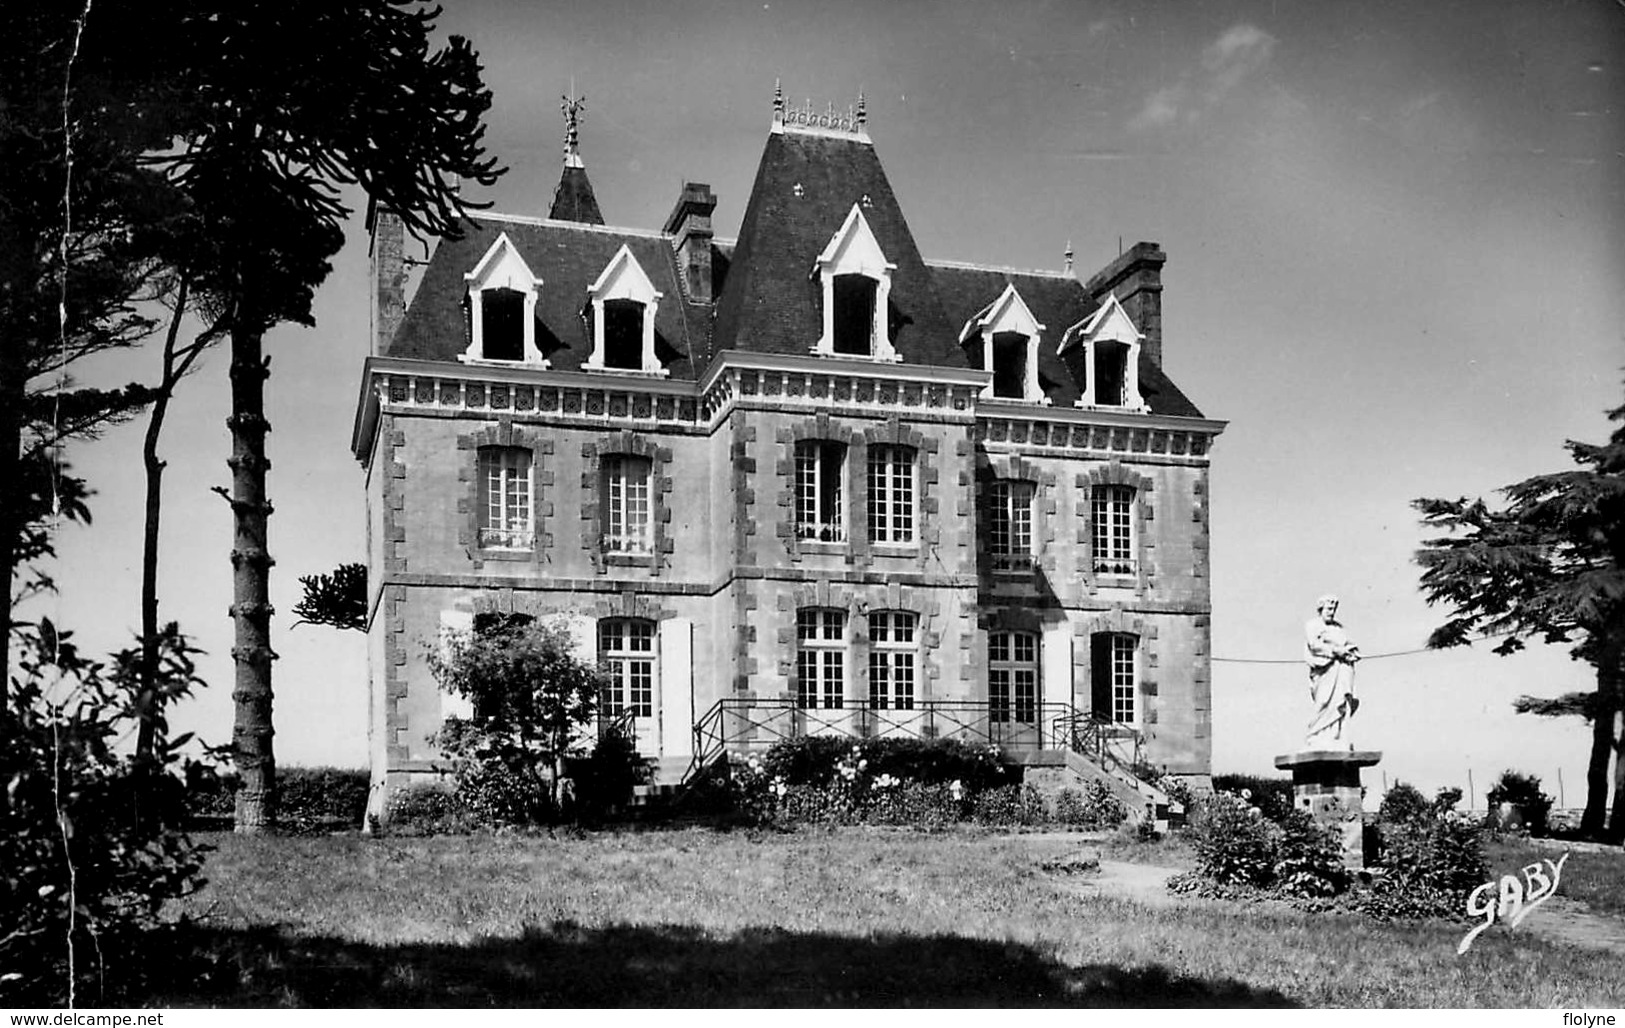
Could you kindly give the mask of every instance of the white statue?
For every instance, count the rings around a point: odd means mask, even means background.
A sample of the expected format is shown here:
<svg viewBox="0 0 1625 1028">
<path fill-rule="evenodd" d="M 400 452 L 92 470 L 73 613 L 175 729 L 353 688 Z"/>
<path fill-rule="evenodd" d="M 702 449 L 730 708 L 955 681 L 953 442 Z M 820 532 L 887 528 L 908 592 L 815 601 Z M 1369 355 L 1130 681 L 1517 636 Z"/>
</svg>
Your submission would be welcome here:
<svg viewBox="0 0 1625 1028">
<path fill-rule="evenodd" d="M 1360 658 L 1358 648 L 1350 642 L 1337 616 L 1339 602 L 1336 596 L 1328 595 L 1317 600 L 1315 616 L 1305 624 L 1305 658 L 1309 668 L 1311 696 L 1315 708 L 1305 739 L 1307 749 L 1328 749 L 1342 742 L 1344 723 L 1358 708 L 1358 701 L 1353 692 L 1355 664 Z"/>
</svg>

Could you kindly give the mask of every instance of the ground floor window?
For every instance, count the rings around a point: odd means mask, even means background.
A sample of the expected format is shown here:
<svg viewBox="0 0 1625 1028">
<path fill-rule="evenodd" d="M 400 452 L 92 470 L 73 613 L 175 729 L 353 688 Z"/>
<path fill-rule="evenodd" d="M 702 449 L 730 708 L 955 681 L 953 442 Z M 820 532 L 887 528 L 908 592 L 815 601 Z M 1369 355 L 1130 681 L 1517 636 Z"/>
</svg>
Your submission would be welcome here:
<svg viewBox="0 0 1625 1028">
<path fill-rule="evenodd" d="M 873 709 L 914 710 L 917 652 L 916 634 L 917 618 L 915 614 L 899 611 L 875 612 L 869 616 L 870 649 L 869 664 L 869 682 L 870 702 Z"/>
<path fill-rule="evenodd" d="M 836 709 L 844 707 L 845 685 L 845 614 L 839 610 L 815 608 L 799 610 L 797 614 L 797 705 L 802 708 L 820 708 Z"/>
<path fill-rule="evenodd" d="M 652 717 L 656 654 L 654 622 L 638 619 L 616 618 L 599 621 L 599 661 L 608 679 L 606 692 L 601 705 L 605 715 L 614 717 L 628 711 L 635 717 Z"/>
<path fill-rule="evenodd" d="M 1039 671 L 1038 658 L 1038 637 L 1032 633 L 1013 631 L 996 631 L 989 635 L 989 696 L 990 720 L 996 723 L 1013 721 L 1029 723 L 1037 721 Z"/>
<path fill-rule="evenodd" d="M 1095 633 L 1091 638 L 1091 681 L 1092 705 L 1096 719 L 1131 725 L 1137 723 L 1137 681 L 1135 657 L 1139 639 L 1131 633 Z"/>
</svg>

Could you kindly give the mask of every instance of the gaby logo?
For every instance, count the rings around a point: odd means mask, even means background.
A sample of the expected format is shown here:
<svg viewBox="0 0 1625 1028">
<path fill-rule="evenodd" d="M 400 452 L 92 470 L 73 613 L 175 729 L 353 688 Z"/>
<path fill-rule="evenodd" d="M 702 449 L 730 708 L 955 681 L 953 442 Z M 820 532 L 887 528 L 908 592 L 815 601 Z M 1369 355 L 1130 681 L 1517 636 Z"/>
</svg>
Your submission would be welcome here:
<svg viewBox="0 0 1625 1028">
<path fill-rule="evenodd" d="M 1522 880 L 1513 875 L 1504 875 L 1497 881 L 1488 882 L 1476 888 L 1468 898 L 1467 911 L 1470 916 L 1483 917 L 1483 922 L 1467 933 L 1458 946 L 1458 955 L 1465 953 L 1476 938 L 1498 920 L 1510 928 L 1515 927 L 1531 912 L 1554 893 L 1560 881 L 1561 871 L 1570 854 L 1565 853 L 1557 862 L 1547 860 L 1522 867 Z M 1549 877 L 1544 868 L 1551 868 Z"/>
</svg>

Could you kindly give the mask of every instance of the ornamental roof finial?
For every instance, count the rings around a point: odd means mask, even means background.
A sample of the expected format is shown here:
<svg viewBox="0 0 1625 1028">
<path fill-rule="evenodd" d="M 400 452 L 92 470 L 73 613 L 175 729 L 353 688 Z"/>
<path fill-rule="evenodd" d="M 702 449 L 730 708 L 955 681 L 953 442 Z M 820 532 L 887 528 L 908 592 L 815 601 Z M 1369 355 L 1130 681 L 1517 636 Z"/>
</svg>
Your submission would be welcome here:
<svg viewBox="0 0 1625 1028">
<path fill-rule="evenodd" d="M 776 78 L 773 102 L 773 119 L 775 124 L 783 123 L 785 108 L 785 102 L 780 79 Z"/>
<path fill-rule="evenodd" d="M 1073 272 L 1074 266 L 1074 254 L 1072 242 L 1069 238 L 1066 243 L 1064 254 L 1064 270 L 1069 274 Z"/>
<path fill-rule="evenodd" d="M 585 108 L 585 96 L 564 95 L 562 99 L 561 109 L 566 123 L 564 150 L 564 162 L 567 167 L 584 167 L 579 153 L 579 131 Z M 571 94 L 575 91 L 572 77 Z"/>
<path fill-rule="evenodd" d="M 860 88 L 856 103 L 856 109 L 855 122 L 857 130 L 861 132 L 865 130 L 866 124 L 866 102 L 864 94 L 860 86 Z"/>
</svg>

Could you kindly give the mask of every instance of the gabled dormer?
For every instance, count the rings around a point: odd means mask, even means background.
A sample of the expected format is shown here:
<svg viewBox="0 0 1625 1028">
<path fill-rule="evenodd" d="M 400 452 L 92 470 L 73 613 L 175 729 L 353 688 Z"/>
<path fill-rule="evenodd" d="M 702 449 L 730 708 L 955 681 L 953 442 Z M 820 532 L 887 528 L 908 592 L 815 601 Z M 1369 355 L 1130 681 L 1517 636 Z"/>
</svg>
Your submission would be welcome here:
<svg viewBox="0 0 1625 1028">
<path fill-rule="evenodd" d="M 895 264 L 888 262 L 859 207 L 855 202 L 842 225 L 815 260 L 811 275 L 819 277 L 822 293 L 822 334 L 813 347 L 813 352 L 827 355 L 869 357 L 889 361 L 899 361 L 888 334 L 887 312 Z"/>
<path fill-rule="evenodd" d="M 658 304 L 664 294 L 656 289 L 628 246 L 623 244 L 588 290 L 592 343 L 590 355 L 582 367 L 587 370 L 612 370 L 666 375 L 656 354 L 655 317 Z"/>
<path fill-rule="evenodd" d="M 458 357 L 464 361 L 514 362 L 548 367 L 548 362 L 536 346 L 535 321 L 536 305 L 542 280 L 534 274 L 504 231 L 471 270 L 464 275 L 470 331 L 468 348 Z"/>
<path fill-rule="evenodd" d="M 1064 333 L 1057 352 L 1064 357 L 1070 355 L 1069 366 L 1082 371 L 1082 394 L 1076 405 L 1080 407 L 1113 407 L 1139 411 L 1145 409 L 1138 382 L 1138 369 L 1143 337 L 1113 292 L 1090 317 L 1072 326 Z"/>
<path fill-rule="evenodd" d="M 979 354 L 979 368 L 993 372 L 993 378 L 981 394 L 986 397 L 1048 403 L 1040 384 L 1038 366 L 1040 335 L 1046 327 L 1037 320 L 1013 284 L 1009 284 L 996 300 L 980 311 L 963 326 L 959 338 L 960 345 Z"/>
</svg>

